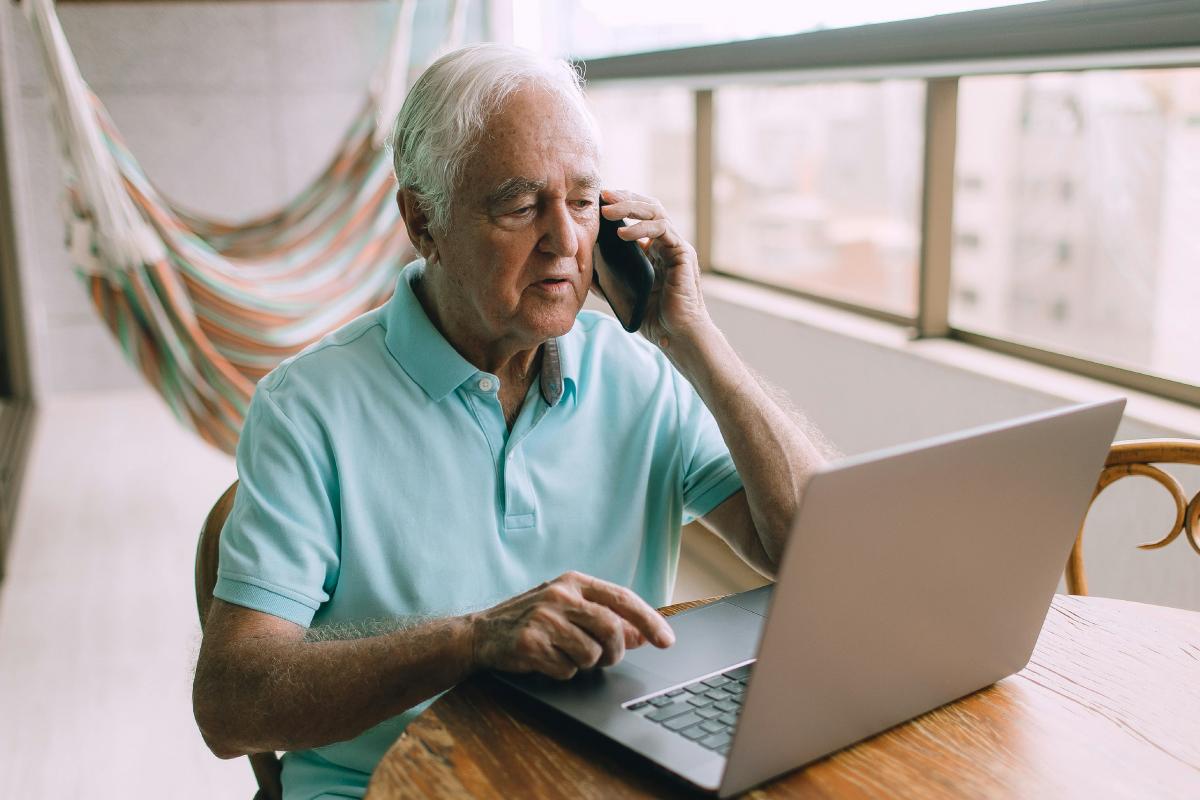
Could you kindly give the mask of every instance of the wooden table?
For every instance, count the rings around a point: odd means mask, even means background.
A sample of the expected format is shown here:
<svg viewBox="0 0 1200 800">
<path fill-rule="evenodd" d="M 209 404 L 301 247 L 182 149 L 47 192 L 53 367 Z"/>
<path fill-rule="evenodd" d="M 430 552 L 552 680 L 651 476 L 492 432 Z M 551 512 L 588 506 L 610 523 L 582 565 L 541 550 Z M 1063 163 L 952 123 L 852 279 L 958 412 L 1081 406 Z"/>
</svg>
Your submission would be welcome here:
<svg viewBox="0 0 1200 800">
<path fill-rule="evenodd" d="M 989 688 L 794 772 L 746 795 L 755 798 L 908 797 L 1121 798 L 1200 798 L 1200 613 L 1101 598 L 1056 596 L 1029 666 Z M 552 798 L 679 797 L 695 795 L 598 735 L 560 722 L 505 691 L 497 682 L 478 677 L 447 693 L 407 728 L 378 765 L 367 792 L 368 800 L 411 797 Z M 664 611 L 673 612 L 696 604 L 680 604 Z"/>
</svg>

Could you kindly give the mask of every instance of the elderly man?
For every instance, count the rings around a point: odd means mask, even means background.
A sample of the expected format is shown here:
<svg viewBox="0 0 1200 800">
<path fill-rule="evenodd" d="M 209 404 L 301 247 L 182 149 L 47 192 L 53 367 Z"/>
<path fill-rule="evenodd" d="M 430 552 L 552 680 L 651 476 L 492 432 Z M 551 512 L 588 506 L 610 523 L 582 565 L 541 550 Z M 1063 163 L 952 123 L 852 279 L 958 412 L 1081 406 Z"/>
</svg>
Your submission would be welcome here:
<svg viewBox="0 0 1200 800">
<path fill-rule="evenodd" d="M 619 661 L 627 647 L 671 645 L 674 634 L 652 606 L 667 603 L 675 575 L 682 523 L 698 517 L 758 570 L 770 574 L 778 560 L 806 478 L 823 459 L 812 438 L 766 394 L 707 316 L 695 253 L 651 198 L 600 188 L 596 132 L 575 73 L 565 64 L 497 45 L 478 45 L 444 56 L 416 82 L 396 122 L 393 142 L 400 210 L 420 259 L 404 269 L 393 298 L 277 367 L 257 387 L 237 453 L 240 488 L 222 537 L 219 578 L 195 677 L 194 710 L 205 739 L 218 756 L 284 749 L 284 785 L 287 798 L 361 796 L 372 769 L 406 724 L 440 693 L 478 670 L 537 671 L 558 678 Z M 601 215 L 637 220 L 620 235 L 647 241 L 661 279 L 640 337 L 628 334 L 610 317 L 580 310 L 592 283 L 591 257 Z"/>
</svg>

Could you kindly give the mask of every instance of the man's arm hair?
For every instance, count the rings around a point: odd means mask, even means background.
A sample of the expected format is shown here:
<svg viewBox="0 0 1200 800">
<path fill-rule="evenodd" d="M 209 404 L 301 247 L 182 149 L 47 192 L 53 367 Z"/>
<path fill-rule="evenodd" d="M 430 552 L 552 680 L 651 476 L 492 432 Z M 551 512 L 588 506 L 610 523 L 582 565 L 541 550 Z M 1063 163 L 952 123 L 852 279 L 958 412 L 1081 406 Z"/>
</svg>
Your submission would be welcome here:
<svg viewBox="0 0 1200 800">
<path fill-rule="evenodd" d="M 304 642 L 344 641 L 382 636 L 405 630 L 436 621 L 438 617 L 430 615 L 413 615 L 402 617 L 383 617 L 347 622 L 314 625 L 306 630 L 304 636 Z"/>
<path fill-rule="evenodd" d="M 471 672 L 473 657 L 469 623 L 462 617 L 421 620 L 381 620 L 351 625 L 321 627 L 308 631 L 295 623 L 215 599 L 207 623 L 194 681 L 193 704 L 197 723 L 212 752 L 226 759 L 253 752 L 308 749 L 347 740 L 456 684 Z"/>
<path fill-rule="evenodd" d="M 194 681 L 193 702 L 197 722 L 211 750 L 222 758 L 260 751 L 307 749 L 349 739 L 456 684 L 477 669 L 536 672 L 567 680 L 580 670 L 617 663 L 627 649 L 649 642 L 663 648 L 675 641 L 669 625 L 632 590 L 578 572 L 569 572 L 481 611 L 435 619 L 380 620 L 321 628 L 310 634 L 301 625 L 215 599 L 209 616 Z"/>
<path fill-rule="evenodd" d="M 770 400 L 793 421 L 826 460 L 835 460 L 845 455 L 832 444 L 824 434 L 795 404 L 791 397 L 783 390 L 771 382 L 756 369 L 746 365 L 747 370 L 759 385 Z"/>
</svg>

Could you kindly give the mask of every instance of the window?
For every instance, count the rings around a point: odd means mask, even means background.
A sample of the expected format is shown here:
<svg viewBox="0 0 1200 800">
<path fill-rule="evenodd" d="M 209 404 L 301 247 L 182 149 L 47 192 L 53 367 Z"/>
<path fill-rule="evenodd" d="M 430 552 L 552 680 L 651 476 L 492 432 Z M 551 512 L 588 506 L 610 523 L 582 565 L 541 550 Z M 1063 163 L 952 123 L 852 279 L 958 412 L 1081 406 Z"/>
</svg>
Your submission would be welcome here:
<svg viewBox="0 0 1200 800">
<path fill-rule="evenodd" d="M 543 49 L 586 57 L 589 90 L 609 142 L 604 169 L 611 182 L 657 195 L 712 269 L 917 328 L 920 335 L 954 338 L 1200 406 L 1200 327 L 1193 307 L 1200 293 L 1200 112 L 1200 19 L 1177 4 L 954 3 L 889 4 L 850 0 L 840 5 L 723 3 L 694 0 L 625 6 L 626 0 L 583 0 L 569 5 L 540 0 L 540 7 L 559 9 L 541 21 Z M 869 21 L 910 19 L 835 32 L 818 29 Z M 986 6 L 990 9 L 946 16 L 926 16 Z"/>
<path fill-rule="evenodd" d="M 986 8 L 1026 4 L 1033 0 L 907 0 L 903 4 L 881 0 L 842 0 L 837 3 L 780 2 L 776 0 L 655 0 L 649 3 L 644 0 L 521 0 L 513 3 L 513 37 L 518 45 L 579 57 L 606 56 L 739 40 L 744 40 L 937 15 Z"/>
<path fill-rule="evenodd" d="M 694 102 L 692 91 L 672 87 L 652 88 L 629 86 L 589 88 L 588 98 L 601 129 L 601 173 L 606 188 L 626 189 L 654 197 L 662 203 L 679 233 L 690 242 L 694 240 Z"/>
<path fill-rule="evenodd" d="M 718 88 L 714 95 L 716 159 L 713 189 L 713 266 L 718 270 L 808 292 L 817 293 L 911 317 L 916 307 L 924 84 L 918 80 L 769 87 Z"/>
<path fill-rule="evenodd" d="M 1200 294 L 1200 132 L 1200 69 L 1118 70 L 970 77 L 959 80 L 957 171 L 960 187 L 966 176 L 983 177 L 978 191 L 957 193 L 954 211 L 956 238 L 952 267 L 956 279 L 976 287 L 980 302 L 951 301 L 950 320 L 957 327 L 1195 384 L 1200 383 L 1200 327 L 1195 305 Z M 979 229 L 989 233 L 965 247 L 964 235 Z"/>
</svg>

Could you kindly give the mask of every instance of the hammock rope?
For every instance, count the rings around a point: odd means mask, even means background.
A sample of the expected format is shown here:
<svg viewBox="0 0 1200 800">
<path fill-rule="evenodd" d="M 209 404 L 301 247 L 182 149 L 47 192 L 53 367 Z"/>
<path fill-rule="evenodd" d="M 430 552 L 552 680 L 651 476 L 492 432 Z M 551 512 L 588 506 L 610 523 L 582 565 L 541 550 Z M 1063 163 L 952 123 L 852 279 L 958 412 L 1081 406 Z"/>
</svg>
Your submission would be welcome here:
<svg viewBox="0 0 1200 800">
<path fill-rule="evenodd" d="M 40 46 L 50 84 L 54 121 L 59 134 L 65 187 L 63 207 L 71 262 L 98 312 L 132 363 L 161 395 L 177 417 L 209 443 L 233 453 L 256 381 L 285 359 L 332 330 L 386 301 L 410 249 L 394 200 L 395 182 L 385 142 L 407 91 L 416 0 L 401 0 L 387 53 L 370 84 L 365 101 L 324 170 L 290 202 L 270 214 L 235 224 L 193 214 L 164 197 L 145 174 L 101 103 L 83 80 L 51 0 L 26 0 L 26 12 Z M 437 55 L 461 45 L 465 32 L 465 0 L 451 0 L 446 32 Z"/>
</svg>

